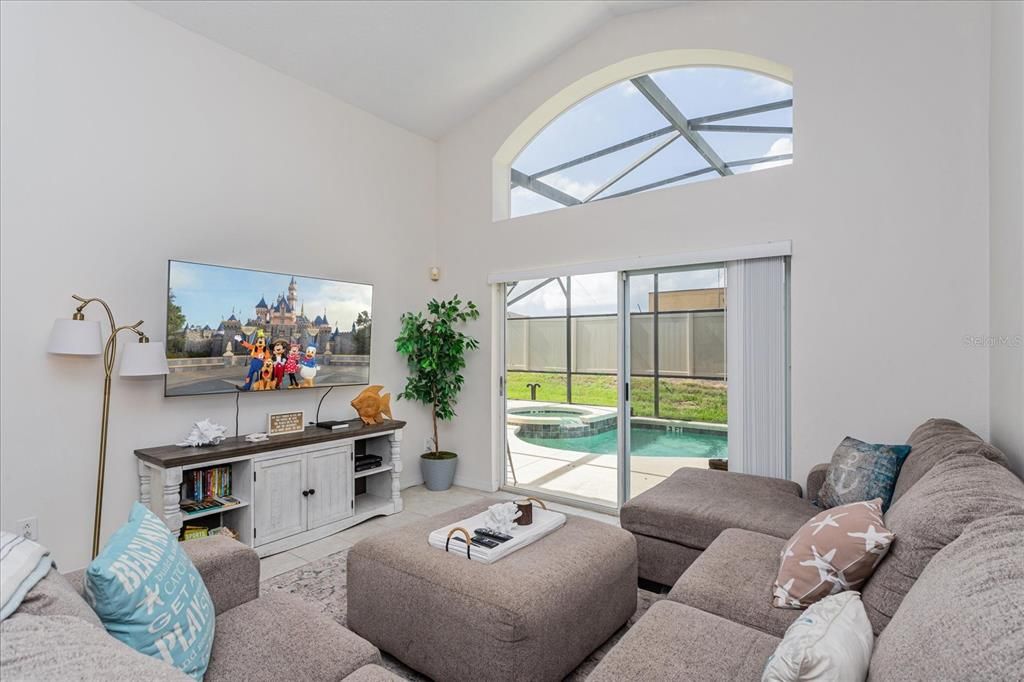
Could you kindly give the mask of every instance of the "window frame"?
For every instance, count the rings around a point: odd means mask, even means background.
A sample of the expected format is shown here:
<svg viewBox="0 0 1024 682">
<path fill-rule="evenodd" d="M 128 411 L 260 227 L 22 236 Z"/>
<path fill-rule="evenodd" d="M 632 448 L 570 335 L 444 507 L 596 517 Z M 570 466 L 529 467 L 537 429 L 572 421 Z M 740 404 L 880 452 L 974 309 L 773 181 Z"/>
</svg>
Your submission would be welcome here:
<svg viewBox="0 0 1024 682">
<path fill-rule="evenodd" d="M 544 190 L 538 194 L 548 196 L 547 189 L 536 186 L 531 177 L 513 170 L 512 163 L 527 146 L 554 120 L 590 96 L 620 82 L 632 81 L 642 92 L 655 107 L 661 109 L 655 101 L 663 94 L 648 74 L 655 72 L 688 67 L 732 68 L 744 70 L 793 84 L 793 74 L 789 67 L 755 56 L 731 51 L 682 49 L 658 52 L 627 59 L 580 78 L 543 103 L 522 122 L 503 143 L 492 160 L 493 198 L 492 221 L 497 222 L 511 218 L 511 192 L 517 186 Z M 713 171 L 723 175 L 732 174 L 729 168 L 792 159 L 792 154 L 726 162 L 710 149 L 711 155 L 705 154 L 700 145 L 688 140 L 709 162 L 709 167 L 687 175 L 702 175 Z M 687 136 L 672 118 L 678 112 L 670 100 L 662 113 L 676 132 L 671 139 Z M 596 201 L 638 193 L 655 187 L 644 186 L 598 198 L 600 191 L 590 198 Z M 723 119 L 723 114 L 740 115 L 737 110 L 694 119 L 705 125 Z M 558 202 L 568 206 L 587 203 L 566 195 Z M 655 185 L 668 185 L 684 178 L 669 178 Z M 788 107 L 794 106 L 789 99 Z"/>
</svg>

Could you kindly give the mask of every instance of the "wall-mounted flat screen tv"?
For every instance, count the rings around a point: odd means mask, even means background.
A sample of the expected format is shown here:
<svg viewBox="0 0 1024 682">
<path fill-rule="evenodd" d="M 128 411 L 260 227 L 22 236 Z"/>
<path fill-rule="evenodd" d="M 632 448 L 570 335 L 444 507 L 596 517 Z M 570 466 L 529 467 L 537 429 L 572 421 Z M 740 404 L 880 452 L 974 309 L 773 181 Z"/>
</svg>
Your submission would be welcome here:
<svg viewBox="0 0 1024 682">
<path fill-rule="evenodd" d="M 168 277 L 166 342 L 169 370 L 165 380 L 165 396 L 203 395 L 238 392 L 270 392 L 369 383 L 372 285 L 269 272 L 170 260 Z"/>
</svg>

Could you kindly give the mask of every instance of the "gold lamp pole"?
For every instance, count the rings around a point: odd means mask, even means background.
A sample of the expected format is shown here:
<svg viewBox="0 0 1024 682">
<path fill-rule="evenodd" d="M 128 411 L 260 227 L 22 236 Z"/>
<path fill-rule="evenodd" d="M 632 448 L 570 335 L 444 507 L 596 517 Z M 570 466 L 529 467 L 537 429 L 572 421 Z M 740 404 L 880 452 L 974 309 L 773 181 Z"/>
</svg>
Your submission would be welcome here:
<svg viewBox="0 0 1024 682">
<path fill-rule="evenodd" d="M 106 312 L 111 331 L 102 347 L 104 366 L 104 383 L 92 547 L 92 559 L 98 555 L 99 549 L 104 487 L 110 400 L 112 377 L 116 355 L 118 334 L 123 331 L 130 331 L 137 335 L 139 343 L 138 348 L 127 347 L 120 371 L 121 376 L 147 376 L 167 374 L 166 356 L 161 341 L 150 344 L 150 340 L 140 329 L 143 319 L 131 325 L 117 325 L 109 305 L 99 297 L 86 298 L 73 294 L 73 298 L 80 302 L 70 320 L 56 320 L 50 337 L 49 352 L 53 353 L 77 355 L 98 355 L 100 324 L 86 322 L 83 310 L 93 302 L 99 303 Z"/>
</svg>

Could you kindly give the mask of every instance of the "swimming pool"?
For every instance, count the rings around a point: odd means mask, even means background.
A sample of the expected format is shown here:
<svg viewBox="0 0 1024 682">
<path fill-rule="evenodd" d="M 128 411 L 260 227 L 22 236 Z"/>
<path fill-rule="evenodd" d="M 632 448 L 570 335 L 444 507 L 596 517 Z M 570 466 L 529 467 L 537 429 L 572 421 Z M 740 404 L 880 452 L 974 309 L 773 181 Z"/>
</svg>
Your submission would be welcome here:
<svg viewBox="0 0 1024 682">
<path fill-rule="evenodd" d="M 580 409 L 543 407 L 544 408 L 514 408 L 509 410 L 508 414 L 522 417 L 533 418 L 577 419 L 590 414 L 587 410 Z"/>
<path fill-rule="evenodd" d="M 704 458 L 709 459 L 727 458 L 727 434 L 658 428 L 648 426 L 632 425 L 630 433 L 631 454 L 639 456 Z M 579 437 L 543 437 L 521 433 L 517 434 L 520 439 L 531 444 L 555 449 L 596 454 L 615 454 L 618 450 L 618 436 L 617 427 L 596 434 Z"/>
</svg>

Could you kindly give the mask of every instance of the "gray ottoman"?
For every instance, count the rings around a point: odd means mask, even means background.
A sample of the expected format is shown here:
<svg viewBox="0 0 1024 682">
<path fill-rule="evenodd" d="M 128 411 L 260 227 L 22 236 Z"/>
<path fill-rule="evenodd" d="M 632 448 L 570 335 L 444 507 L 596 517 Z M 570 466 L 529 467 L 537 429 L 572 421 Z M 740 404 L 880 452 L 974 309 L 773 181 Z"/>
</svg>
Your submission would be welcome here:
<svg viewBox="0 0 1024 682">
<path fill-rule="evenodd" d="M 449 555 L 426 544 L 428 532 L 480 512 L 485 505 L 475 503 L 359 542 L 348 552 L 348 627 L 411 667 L 437 680 L 561 680 L 622 626 L 637 609 L 637 564 L 635 540 L 629 533 L 611 525 L 571 515 L 563 528 L 489 566 L 466 558 L 453 550 Z"/>
</svg>

